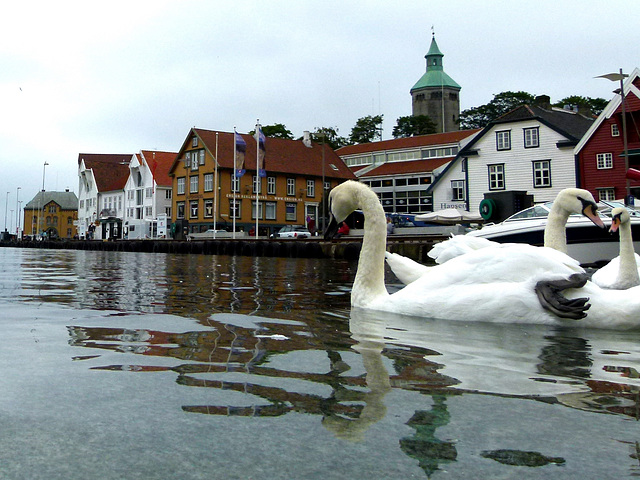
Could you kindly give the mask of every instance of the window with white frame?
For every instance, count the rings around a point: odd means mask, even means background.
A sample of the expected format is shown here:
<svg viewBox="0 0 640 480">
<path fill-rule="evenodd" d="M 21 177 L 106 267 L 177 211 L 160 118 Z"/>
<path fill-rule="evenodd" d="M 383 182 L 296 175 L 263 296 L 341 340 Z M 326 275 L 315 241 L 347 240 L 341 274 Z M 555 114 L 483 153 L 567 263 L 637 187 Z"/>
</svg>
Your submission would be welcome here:
<svg viewBox="0 0 640 480">
<path fill-rule="evenodd" d="M 172 218 L 171 217 L 172 210 L 170 206 L 166 206 L 168 207 L 165 207 L 165 214 L 166 214 L 168 218 Z"/>
<path fill-rule="evenodd" d="M 180 176 L 177 180 L 177 194 L 181 195 L 185 194 L 185 178 Z M 133 194 L 130 199 L 131 201 L 133 198 Z"/>
<path fill-rule="evenodd" d="M 192 139 L 192 147 L 197 147 L 198 145 L 198 138 L 194 136 Z"/>
<path fill-rule="evenodd" d="M 145 217 L 152 217 L 153 213 L 152 207 L 150 206 L 146 206 L 145 209 Z"/>
<path fill-rule="evenodd" d="M 185 202 L 178 202 L 176 203 L 177 213 L 177 219 L 181 219 L 185 218 Z M 130 217 L 133 217 L 133 210 L 130 215 Z"/>
<path fill-rule="evenodd" d="M 239 192 L 240 190 L 240 177 L 239 177 L 232 173 L 231 178 L 231 191 L 234 192 Z"/>
<path fill-rule="evenodd" d="M 190 201 L 190 218 L 197 218 L 198 216 L 198 208 L 199 204 L 198 200 L 194 200 Z"/>
<path fill-rule="evenodd" d="M 532 148 L 539 147 L 539 127 L 533 127 L 531 128 L 527 128 L 523 129 L 524 133 L 524 148 Z"/>
<path fill-rule="evenodd" d="M 153 188 L 151 187 L 147 187 L 145 190 L 145 197 L 148 198 L 152 198 L 153 196 Z"/>
<path fill-rule="evenodd" d="M 535 161 L 532 163 L 533 173 L 533 181 L 534 187 L 538 188 L 547 187 L 551 187 L 551 177 L 550 160 L 543 160 L 541 161 Z"/>
<path fill-rule="evenodd" d="M 496 131 L 496 146 L 497 150 L 511 150 L 511 131 L 508 130 L 504 131 Z"/>
<path fill-rule="evenodd" d="M 314 197 L 315 195 L 315 180 L 309 179 L 307 181 L 307 191 L 306 193 L 307 197 Z"/>
<path fill-rule="evenodd" d="M 326 191 L 331 190 L 331 182 L 329 181 L 325 181 L 324 186 L 324 190 Z"/>
<path fill-rule="evenodd" d="M 267 176 L 267 194 L 274 195 L 276 194 L 276 177 L 269 176 L 268 178 Z"/>
<path fill-rule="evenodd" d="M 599 201 L 611 201 L 615 200 L 615 189 L 613 188 L 600 188 L 602 189 L 597 189 L 598 193 Z"/>
<path fill-rule="evenodd" d="M 209 173 L 204 175 L 204 191 L 207 192 L 213 191 L 214 185 L 214 178 L 213 173 Z"/>
<path fill-rule="evenodd" d="M 260 194 L 261 192 L 261 186 L 262 182 L 260 177 L 256 175 L 255 174 L 252 178 L 252 188 L 254 195 L 255 193 Z"/>
<path fill-rule="evenodd" d="M 285 220 L 290 221 L 296 221 L 297 219 L 297 203 L 287 202 L 285 205 L 286 212 L 285 216 Z"/>
<path fill-rule="evenodd" d="M 198 151 L 198 162 L 200 166 L 205 165 L 205 150 L 203 149 Z"/>
<path fill-rule="evenodd" d="M 276 202 L 265 202 L 265 210 L 266 220 L 276 220 Z"/>
<path fill-rule="evenodd" d="M 262 219 L 263 217 L 263 211 L 262 202 L 258 202 L 258 219 Z M 252 212 L 252 219 L 256 219 L 256 202 L 252 200 L 251 204 Z"/>
<path fill-rule="evenodd" d="M 451 180 L 452 196 L 452 201 L 465 201 L 465 180 Z"/>
<path fill-rule="evenodd" d="M 211 199 L 206 199 L 208 200 L 204 200 L 204 217 L 209 218 L 213 217 L 213 200 Z"/>
<path fill-rule="evenodd" d="M 287 178 L 287 188 L 286 195 L 289 196 L 295 196 L 295 178 Z"/>
<path fill-rule="evenodd" d="M 198 181 L 199 177 L 196 175 L 194 175 L 190 177 L 190 190 L 189 188 L 190 193 L 197 193 L 198 191 Z"/>
<path fill-rule="evenodd" d="M 194 171 L 198 170 L 199 166 L 197 153 L 198 152 L 195 151 L 191 152 L 187 152 L 186 155 L 190 166 L 192 171 Z"/>
<path fill-rule="evenodd" d="M 242 203 L 241 199 L 229 199 L 229 204 L 230 218 L 240 218 L 241 216 L 241 211 Z"/>
<path fill-rule="evenodd" d="M 165 192 L 165 199 L 171 199 L 172 197 L 172 190 L 170 189 L 166 189 Z"/>
<path fill-rule="evenodd" d="M 600 153 L 596 155 L 597 165 L 597 169 L 609 169 L 613 168 L 613 157 L 612 153 Z"/>
<path fill-rule="evenodd" d="M 620 136 L 620 132 L 617 124 L 616 123 L 612 123 L 614 124 L 611 124 L 611 135 L 612 137 L 616 137 Z"/>
<path fill-rule="evenodd" d="M 495 164 L 493 165 L 488 165 L 489 187 L 490 190 L 505 190 L 504 168 L 504 164 Z"/>
</svg>

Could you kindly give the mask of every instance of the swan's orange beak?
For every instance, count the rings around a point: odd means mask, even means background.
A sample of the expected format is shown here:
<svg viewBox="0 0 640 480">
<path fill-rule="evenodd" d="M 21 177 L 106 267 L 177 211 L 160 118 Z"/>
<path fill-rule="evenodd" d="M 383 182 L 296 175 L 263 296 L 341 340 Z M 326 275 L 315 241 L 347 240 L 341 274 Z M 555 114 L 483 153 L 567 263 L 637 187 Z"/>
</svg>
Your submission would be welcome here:
<svg viewBox="0 0 640 480">
<path fill-rule="evenodd" d="M 618 229 L 621 223 L 620 217 L 621 216 L 617 215 L 613 217 L 610 229 L 609 230 L 610 233 L 615 233 Z"/>
<path fill-rule="evenodd" d="M 584 208 L 582 213 L 586 216 L 597 226 L 601 228 L 606 229 L 606 227 L 597 212 L 597 206 L 589 204 Z"/>
</svg>

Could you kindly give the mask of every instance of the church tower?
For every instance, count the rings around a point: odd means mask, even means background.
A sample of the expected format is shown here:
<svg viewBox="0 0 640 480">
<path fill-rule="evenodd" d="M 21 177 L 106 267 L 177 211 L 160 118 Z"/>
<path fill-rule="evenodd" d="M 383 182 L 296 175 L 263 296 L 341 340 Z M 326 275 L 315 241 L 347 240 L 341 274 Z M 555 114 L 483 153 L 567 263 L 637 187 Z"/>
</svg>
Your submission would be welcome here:
<svg viewBox="0 0 640 480">
<path fill-rule="evenodd" d="M 459 98 L 459 92 L 461 88 L 455 81 L 444 72 L 442 60 L 443 56 L 439 49 L 433 33 L 430 48 L 426 56 L 426 72 L 412 88 L 410 92 L 412 96 L 412 116 L 427 115 L 437 124 L 437 132 L 439 133 L 459 130 L 458 118 L 460 113 Z"/>
</svg>

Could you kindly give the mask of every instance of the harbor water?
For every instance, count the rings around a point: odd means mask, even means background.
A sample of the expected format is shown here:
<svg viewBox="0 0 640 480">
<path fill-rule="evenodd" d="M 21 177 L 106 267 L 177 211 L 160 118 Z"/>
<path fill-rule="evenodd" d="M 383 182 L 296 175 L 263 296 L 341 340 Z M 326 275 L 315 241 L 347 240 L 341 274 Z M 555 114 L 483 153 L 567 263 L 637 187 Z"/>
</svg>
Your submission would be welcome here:
<svg viewBox="0 0 640 480">
<path fill-rule="evenodd" d="M 101 251 L 0 248 L 0 369 L 0 479 L 256 479 L 579 479 L 632 478 L 640 475 L 640 332 L 591 330 L 576 326 L 485 324 L 451 321 L 418 318 L 350 310 L 349 295 L 357 264 L 350 260 Z M 388 288 L 401 288 L 389 271 Z"/>
</svg>

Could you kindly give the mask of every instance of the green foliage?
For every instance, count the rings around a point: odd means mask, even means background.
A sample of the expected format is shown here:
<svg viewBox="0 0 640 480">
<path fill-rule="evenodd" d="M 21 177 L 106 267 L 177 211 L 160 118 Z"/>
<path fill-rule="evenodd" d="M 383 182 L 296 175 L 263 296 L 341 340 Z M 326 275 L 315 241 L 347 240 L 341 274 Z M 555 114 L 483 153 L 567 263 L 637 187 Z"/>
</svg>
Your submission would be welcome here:
<svg viewBox="0 0 640 480">
<path fill-rule="evenodd" d="M 487 104 L 465 110 L 461 113 L 459 118 L 460 124 L 460 129 L 468 129 L 483 128 L 490 122 L 519 106 L 525 104 L 532 104 L 535 98 L 532 94 L 522 91 L 514 92 L 508 91 L 494 95 L 494 98 Z"/>
<path fill-rule="evenodd" d="M 405 116 L 397 118 L 397 123 L 392 132 L 393 138 L 401 138 L 436 133 L 437 125 L 428 115 L 418 115 L 416 116 Z"/>
<path fill-rule="evenodd" d="M 313 141 L 317 143 L 322 143 L 323 141 L 333 149 L 335 150 L 339 148 L 348 144 L 348 140 L 345 138 L 338 135 L 338 127 L 316 127 L 314 131 L 311 135 Z"/>
<path fill-rule="evenodd" d="M 371 115 L 358 119 L 349 136 L 349 142 L 353 144 L 369 143 L 377 140 L 381 140 L 381 127 L 383 120 L 383 115 L 372 116 Z"/>
<path fill-rule="evenodd" d="M 588 110 L 594 115 L 599 115 L 609 102 L 602 98 L 595 98 L 573 95 L 574 96 L 565 97 L 552 105 L 556 107 L 563 108 L 567 105 L 580 107 L 578 108 Z"/>
<path fill-rule="evenodd" d="M 279 123 L 272 125 L 265 125 L 261 126 L 262 131 L 265 137 L 275 138 L 290 139 L 294 139 L 293 133 L 284 126 L 286 125 Z M 251 130 L 248 134 L 255 135 L 255 130 Z"/>
</svg>

